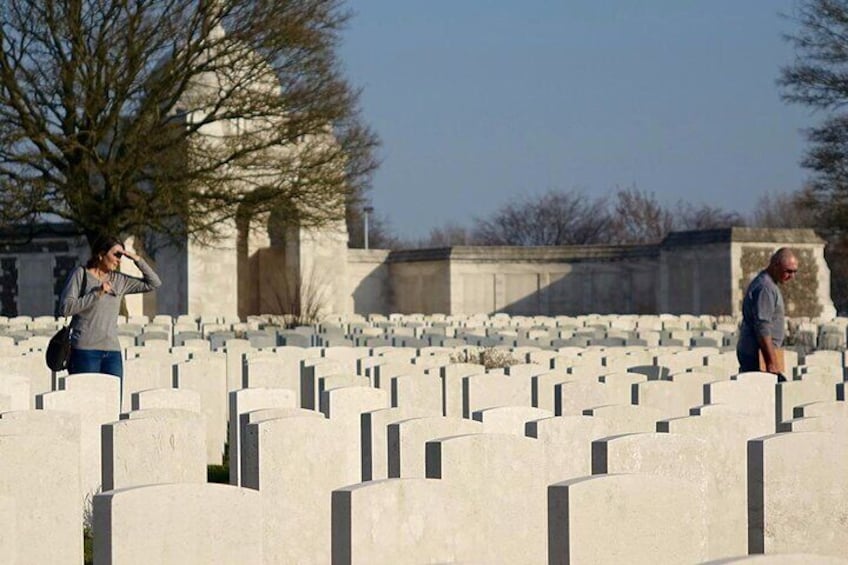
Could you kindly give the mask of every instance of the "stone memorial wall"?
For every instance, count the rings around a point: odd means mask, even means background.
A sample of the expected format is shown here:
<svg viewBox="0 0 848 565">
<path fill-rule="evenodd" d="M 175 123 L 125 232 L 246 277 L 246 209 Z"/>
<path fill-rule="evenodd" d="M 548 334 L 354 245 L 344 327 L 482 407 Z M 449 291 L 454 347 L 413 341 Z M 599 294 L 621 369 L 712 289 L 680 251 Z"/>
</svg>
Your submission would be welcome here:
<svg viewBox="0 0 848 565">
<path fill-rule="evenodd" d="M 824 243 L 813 231 L 741 228 L 672 233 L 656 245 L 532 247 L 459 247 L 398 251 L 347 249 L 344 226 L 331 226 L 322 230 L 289 229 L 280 242 L 261 231 L 227 229 L 212 248 L 190 243 L 156 247 L 147 256 L 165 282 L 155 293 L 128 296 L 126 302 L 129 315 L 217 315 L 236 319 L 250 315 L 292 313 L 292 304 L 299 303 L 301 315 L 390 313 L 547 315 L 612 314 L 687 314 L 738 315 L 746 283 L 767 263 L 769 255 L 780 246 L 792 246 L 798 253 L 800 267 L 796 279 L 784 287 L 790 315 L 827 318 L 836 315 L 830 296 L 830 272 L 823 256 Z M 67 272 L 88 257 L 87 244 L 67 227 L 45 228 L 23 243 L 9 235 L 0 236 L 0 315 L 53 315 Z M 131 275 L 139 271 L 126 259 L 121 267 Z M 144 255 L 141 243 L 131 239 L 126 243 Z"/>
</svg>

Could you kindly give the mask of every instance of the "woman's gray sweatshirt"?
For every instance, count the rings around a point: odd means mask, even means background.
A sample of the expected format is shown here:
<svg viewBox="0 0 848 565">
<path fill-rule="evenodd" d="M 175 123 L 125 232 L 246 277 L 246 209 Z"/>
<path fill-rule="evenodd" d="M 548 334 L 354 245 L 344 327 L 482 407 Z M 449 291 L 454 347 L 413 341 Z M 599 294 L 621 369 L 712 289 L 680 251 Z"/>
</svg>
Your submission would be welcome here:
<svg viewBox="0 0 848 565">
<path fill-rule="evenodd" d="M 161 286 L 161 281 L 158 276 L 144 260 L 139 259 L 136 263 L 144 278 L 137 278 L 118 272 L 111 272 L 109 281 L 112 288 L 110 293 L 101 295 L 101 281 L 82 267 L 77 268 L 68 279 L 61 295 L 59 312 L 60 316 L 72 316 L 71 325 L 71 343 L 74 348 L 92 350 L 121 351 L 117 328 L 117 323 L 122 295 L 147 292 Z"/>
</svg>

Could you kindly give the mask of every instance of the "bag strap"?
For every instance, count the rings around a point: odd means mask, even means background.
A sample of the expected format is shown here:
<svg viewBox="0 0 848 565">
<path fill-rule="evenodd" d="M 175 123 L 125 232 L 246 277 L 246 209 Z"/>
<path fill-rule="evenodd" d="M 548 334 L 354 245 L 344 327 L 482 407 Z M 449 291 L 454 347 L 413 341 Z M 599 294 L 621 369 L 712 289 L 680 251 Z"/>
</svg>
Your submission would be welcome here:
<svg viewBox="0 0 848 565">
<path fill-rule="evenodd" d="M 81 265 L 76 268 L 82 272 L 82 279 L 80 287 L 80 292 L 78 297 L 84 296 L 86 289 L 87 282 L 86 281 L 87 277 L 86 276 L 85 267 Z M 56 309 L 55 313 L 57 318 L 60 317 L 59 312 L 59 305 Z M 67 324 L 70 325 L 70 323 Z"/>
<path fill-rule="evenodd" d="M 86 291 L 86 283 L 87 279 L 86 275 L 85 268 L 83 265 L 78 268 L 82 270 L 82 278 L 81 289 L 79 297 L 81 297 L 85 295 Z"/>
</svg>

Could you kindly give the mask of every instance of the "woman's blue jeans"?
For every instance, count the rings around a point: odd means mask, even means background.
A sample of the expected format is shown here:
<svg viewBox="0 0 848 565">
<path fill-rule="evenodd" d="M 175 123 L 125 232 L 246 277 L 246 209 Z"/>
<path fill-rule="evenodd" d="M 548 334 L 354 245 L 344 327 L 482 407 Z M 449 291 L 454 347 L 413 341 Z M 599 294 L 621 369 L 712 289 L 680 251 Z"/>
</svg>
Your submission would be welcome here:
<svg viewBox="0 0 848 565">
<path fill-rule="evenodd" d="M 69 374 L 83 373 L 101 373 L 113 375 L 122 378 L 123 374 L 123 368 L 121 351 L 89 350 L 72 348 L 68 366 L 68 370 Z"/>
</svg>

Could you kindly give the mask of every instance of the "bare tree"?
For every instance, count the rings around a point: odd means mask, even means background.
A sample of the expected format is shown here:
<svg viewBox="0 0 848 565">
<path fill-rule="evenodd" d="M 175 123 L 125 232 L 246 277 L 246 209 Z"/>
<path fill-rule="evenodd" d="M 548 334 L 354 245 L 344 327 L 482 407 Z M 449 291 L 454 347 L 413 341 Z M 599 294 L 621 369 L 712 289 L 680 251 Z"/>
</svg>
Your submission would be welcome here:
<svg viewBox="0 0 848 565">
<path fill-rule="evenodd" d="M 437 248 L 457 246 L 466 246 L 477 245 L 471 229 L 455 222 L 449 221 L 439 227 L 432 228 L 427 236 L 415 239 L 399 239 L 396 243 L 396 248 L 406 249 Z"/>
<path fill-rule="evenodd" d="M 619 189 L 614 196 L 612 210 L 613 220 L 612 243 L 653 243 L 661 241 L 670 231 L 702 230 L 746 225 L 746 219 L 739 213 L 703 204 L 697 204 L 680 200 L 674 207 L 670 208 L 659 203 L 653 193 L 632 187 L 627 189 Z"/>
<path fill-rule="evenodd" d="M 73 222 L 90 240 L 101 234 L 138 233 L 148 229 L 177 237 L 213 237 L 222 222 L 277 210 L 278 215 L 309 226 L 342 219 L 346 196 L 365 187 L 374 165 L 375 135 L 359 120 L 357 94 L 342 77 L 336 55 L 340 32 L 348 18 L 339 0 L 96 0 L 3 0 L 0 11 L 0 223 L 26 223 L 48 215 Z"/>
<path fill-rule="evenodd" d="M 588 244 L 606 242 L 609 234 L 611 219 L 607 211 L 605 198 L 593 200 L 578 191 L 562 192 L 551 191 L 537 197 L 527 197 L 509 202 L 487 219 L 476 219 L 472 238 L 480 245 L 503 245 L 536 246 Z"/>
<path fill-rule="evenodd" d="M 746 219 L 736 211 L 730 211 L 704 204 L 696 205 L 689 202 L 679 201 L 675 208 L 673 229 L 678 230 L 701 230 L 746 226 Z"/>
<path fill-rule="evenodd" d="M 706 229 L 745 225 L 745 220 L 739 213 L 726 211 L 720 208 L 681 202 L 671 209 L 658 202 L 654 194 L 634 187 L 619 189 L 610 197 L 591 198 L 578 191 L 559 192 L 553 191 L 512 200 L 487 217 L 475 219 L 472 231 L 453 222 L 431 230 L 429 237 L 416 242 L 404 242 L 409 247 L 438 247 L 458 245 L 499 245 L 532 246 L 599 244 L 640 244 L 660 242 L 670 231 Z"/>
<path fill-rule="evenodd" d="M 657 201 L 655 195 L 633 187 L 626 189 L 620 189 L 614 195 L 612 205 L 612 225 L 610 243 L 630 244 L 659 242 L 674 228 L 674 215 Z"/>
<path fill-rule="evenodd" d="M 448 222 L 441 226 L 431 229 L 425 245 L 422 247 L 435 247 L 466 246 L 475 245 L 474 234 L 466 227 L 453 222 Z"/>
<path fill-rule="evenodd" d="M 786 38 L 796 49 L 795 61 L 782 69 L 778 83 L 783 89 L 783 99 L 824 113 L 822 123 L 808 130 L 807 136 L 811 146 L 801 164 L 813 172 L 810 188 L 811 203 L 817 210 L 819 219 L 832 229 L 843 230 L 848 223 L 848 115 L 845 111 L 848 100 L 848 82 L 845 69 L 848 64 L 848 0 L 802 0 L 792 18 L 798 23 L 798 31 Z"/>
<path fill-rule="evenodd" d="M 799 191 L 784 193 L 766 193 L 760 196 L 749 220 L 750 225 L 755 227 L 774 228 L 813 228 L 817 226 L 819 221 L 815 212 L 810 205 L 811 193 L 809 187 Z"/>
</svg>

